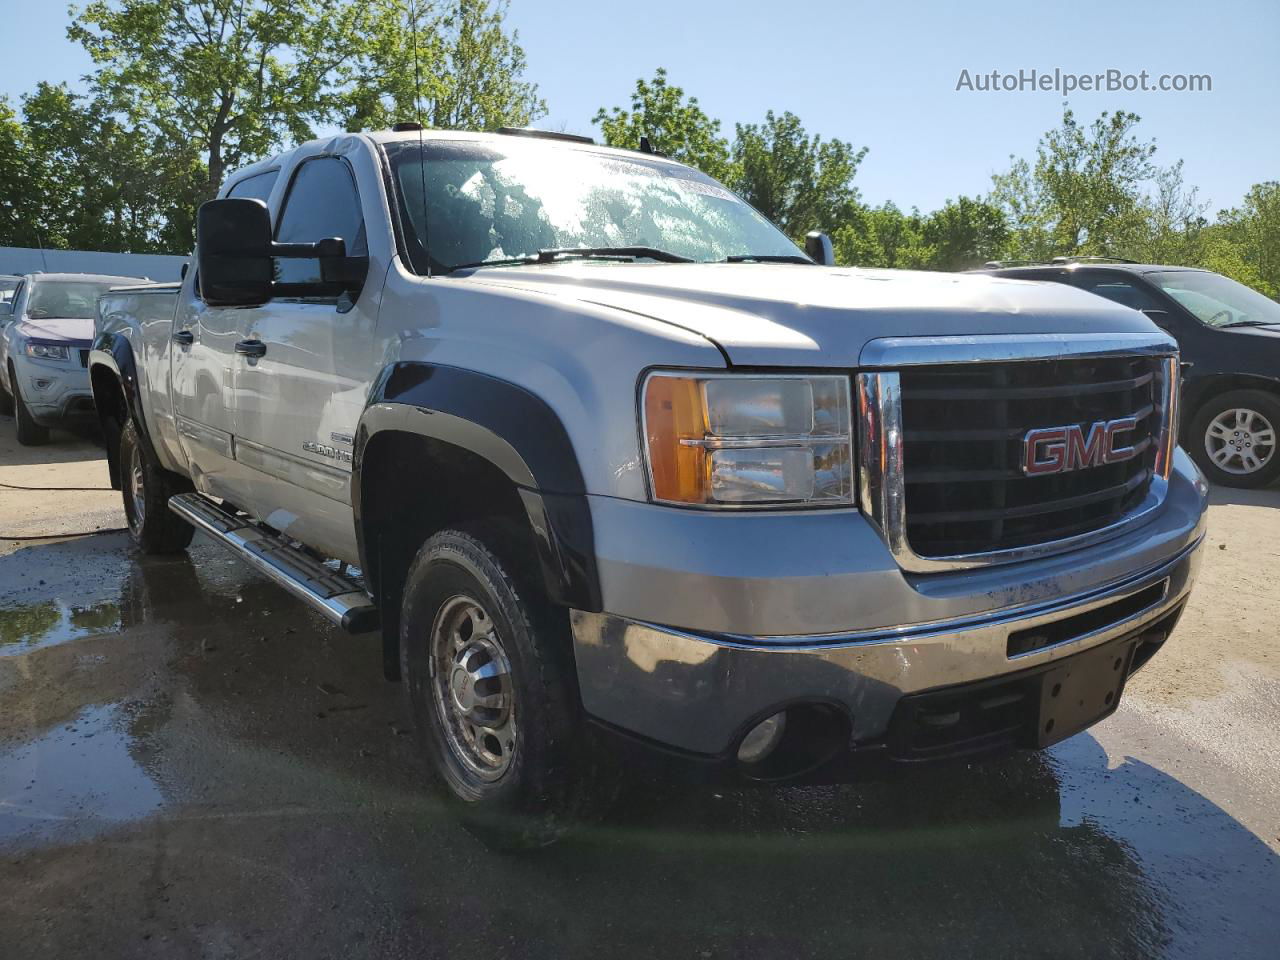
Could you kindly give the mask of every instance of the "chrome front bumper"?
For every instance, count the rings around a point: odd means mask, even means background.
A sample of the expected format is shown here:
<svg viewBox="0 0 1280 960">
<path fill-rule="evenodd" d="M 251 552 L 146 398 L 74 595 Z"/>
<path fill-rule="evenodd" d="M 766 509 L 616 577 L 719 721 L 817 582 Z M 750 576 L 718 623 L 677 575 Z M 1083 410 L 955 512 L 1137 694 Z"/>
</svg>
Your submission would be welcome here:
<svg viewBox="0 0 1280 960">
<path fill-rule="evenodd" d="M 724 755 L 758 720 L 798 702 L 830 704 L 848 715 L 853 743 L 882 737 L 898 702 L 904 695 L 997 677 L 1059 660 L 1139 631 L 1176 611 L 1188 596 L 1198 565 L 1202 537 L 1173 559 L 1121 582 L 1081 595 L 991 615 L 838 637 L 771 638 L 767 643 L 733 635 L 701 635 L 610 615 L 574 611 L 571 618 L 582 700 L 588 714 L 612 726 L 684 751 L 707 755 Z M 1010 656 L 1009 636 L 1044 629 L 1051 637 L 1053 624 L 1102 611 L 1112 605 L 1123 612 L 1113 620 L 1085 623 L 1080 632 L 1033 652 Z M 1146 592 L 1150 601 L 1135 611 L 1125 602 Z"/>
</svg>

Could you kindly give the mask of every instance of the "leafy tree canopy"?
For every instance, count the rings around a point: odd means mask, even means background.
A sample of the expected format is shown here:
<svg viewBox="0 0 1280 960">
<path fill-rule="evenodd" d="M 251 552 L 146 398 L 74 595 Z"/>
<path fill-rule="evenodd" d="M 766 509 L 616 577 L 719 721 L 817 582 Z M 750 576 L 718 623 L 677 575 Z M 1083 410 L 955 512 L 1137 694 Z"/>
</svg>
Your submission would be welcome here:
<svg viewBox="0 0 1280 960">
<path fill-rule="evenodd" d="M 730 163 L 729 143 L 720 134 L 720 121 L 709 118 L 701 108 L 696 97 L 686 98 L 683 89 L 668 83 L 666 70 L 658 67 L 652 80 L 638 79 L 632 94 L 630 111 L 621 107 L 600 108 L 592 121 L 601 127 L 605 143 L 615 147 L 640 149 L 642 136 L 647 138 L 652 148 L 659 153 L 690 165 L 727 184 L 735 179 Z"/>
</svg>

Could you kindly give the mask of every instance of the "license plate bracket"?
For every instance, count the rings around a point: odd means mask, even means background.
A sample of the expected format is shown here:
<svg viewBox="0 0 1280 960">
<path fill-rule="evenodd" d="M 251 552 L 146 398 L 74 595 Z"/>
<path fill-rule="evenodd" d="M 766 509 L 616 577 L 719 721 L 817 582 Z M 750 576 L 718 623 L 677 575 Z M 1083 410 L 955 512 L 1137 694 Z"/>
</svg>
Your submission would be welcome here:
<svg viewBox="0 0 1280 960">
<path fill-rule="evenodd" d="M 1038 746 L 1047 747 L 1079 732 L 1113 713 L 1119 705 L 1136 645 L 1135 639 L 1119 643 L 1110 643 L 1098 648 L 1075 655 L 1065 660 L 1062 666 L 1046 672 L 1041 679 L 1039 717 L 1037 732 Z"/>
</svg>

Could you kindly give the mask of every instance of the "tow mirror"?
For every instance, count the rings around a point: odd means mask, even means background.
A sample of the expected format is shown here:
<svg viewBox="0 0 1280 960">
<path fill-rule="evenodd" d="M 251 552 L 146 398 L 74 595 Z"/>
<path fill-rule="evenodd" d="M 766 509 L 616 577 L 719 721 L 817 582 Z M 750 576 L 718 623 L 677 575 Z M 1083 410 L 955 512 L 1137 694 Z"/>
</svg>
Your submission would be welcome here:
<svg viewBox="0 0 1280 960">
<path fill-rule="evenodd" d="M 805 253 L 818 264 L 826 266 L 833 266 L 835 262 L 832 243 L 829 236 L 825 233 L 820 231 L 810 231 L 805 238 Z"/>
<path fill-rule="evenodd" d="M 211 306 L 240 306 L 261 304 L 270 300 L 274 275 L 270 216 L 266 204 L 250 197 L 207 201 L 199 208 L 197 220 L 197 260 L 201 298 Z"/>
<path fill-rule="evenodd" d="M 338 296 L 362 286 L 368 271 L 368 257 L 347 257 L 343 238 L 327 238 L 311 243 L 280 243 L 272 241 L 270 217 L 267 207 L 261 200 L 250 198 L 229 198 L 205 202 L 200 208 L 197 221 L 197 261 L 200 295 L 209 306 L 241 306 L 260 305 L 277 296 L 308 297 Z M 275 283 L 275 258 L 316 259 L 320 262 L 320 283 Z"/>
</svg>

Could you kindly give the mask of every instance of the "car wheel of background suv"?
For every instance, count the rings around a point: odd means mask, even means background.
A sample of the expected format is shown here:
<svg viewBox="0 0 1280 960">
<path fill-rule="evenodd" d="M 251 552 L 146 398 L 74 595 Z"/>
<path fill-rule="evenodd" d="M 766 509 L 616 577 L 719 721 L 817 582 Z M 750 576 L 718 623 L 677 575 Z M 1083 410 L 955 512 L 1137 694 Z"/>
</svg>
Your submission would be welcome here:
<svg viewBox="0 0 1280 960">
<path fill-rule="evenodd" d="M 12 394 L 18 444 L 26 446 L 35 446 L 47 443 L 49 436 L 49 429 L 35 422 L 22 397 L 18 379 L 11 363 L 8 372 L 9 381 L 14 389 Z"/>
<path fill-rule="evenodd" d="M 14 415 L 14 402 L 13 397 L 4 383 L 0 382 L 0 415 Z"/>
<path fill-rule="evenodd" d="M 1229 486 L 1251 488 L 1267 485 L 1280 475 L 1280 451 L 1276 448 L 1280 435 L 1280 398 L 1261 390 L 1234 390 L 1210 399 L 1196 412 L 1184 445 L 1212 483 Z"/>
</svg>

